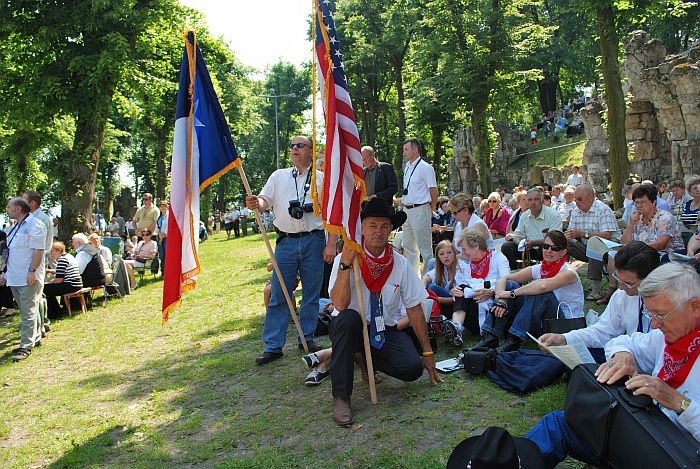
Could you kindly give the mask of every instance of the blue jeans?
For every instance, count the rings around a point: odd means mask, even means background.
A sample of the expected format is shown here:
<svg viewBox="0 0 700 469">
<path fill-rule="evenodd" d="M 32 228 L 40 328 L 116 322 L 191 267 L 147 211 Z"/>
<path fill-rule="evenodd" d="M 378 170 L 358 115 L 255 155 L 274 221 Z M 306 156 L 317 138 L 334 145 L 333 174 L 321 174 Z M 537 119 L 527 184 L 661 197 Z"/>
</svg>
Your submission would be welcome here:
<svg viewBox="0 0 700 469">
<path fill-rule="evenodd" d="M 552 469 L 556 467 L 558 463 L 562 462 L 568 455 L 588 464 L 597 465 L 597 459 L 591 451 L 573 432 L 566 423 L 563 411 L 555 411 L 545 415 L 540 422 L 533 427 L 524 437 L 536 443 L 542 453 L 546 469 Z"/>
<path fill-rule="evenodd" d="M 160 268 L 161 276 L 164 272 L 165 258 L 165 254 L 167 242 L 167 237 L 164 237 L 158 244 L 158 255 L 160 262 Z"/>
<path fill-rule="evenodd" d="M 518 297 L 514 300 L 508 300 L 508 313 L 505 317 L 497 318 L 492 315 L 487 316 L 482 329 L 490 332 L 499 337 L 504 337 L 508 323 L 508 316 L 514 316 L 513 322 L 508 332 L 524 341 L 527 337 L 527 331 L 536 332 L 532 335 L 538 336 L 541 331 L 542 318 L 552 318 L 556 317 L 556 313 L 559 302 L 553 292 L 547 292 L 541 294 Z M 507 290 L 512 290 L 520 287 L 517 283 L 509 280 L 506 287 Z"/>
<path fill-rule="evenodd" d="M 447 289 L 438 285 L 432 283 L 428 285 L 427 289 L 434 292 L 438 297 L 445 298 L 452 297 L 451 291 Z"/>
<path fill-rule="evenodd" d="M 325 247 L 325 236 L 323 230 L 300 238 L 287 237 L 277 244 L 275 251 L 275 257 L 288 292 L 292 297 L 298 272 L 302 287 L 302 298 L 300 306 L 300 325 L 306 341 L 313 340 L 319 311 L 319 295 L 323 279 L 324 268 L 323 251 Z M 276 273 L 273 269 L 272 280 L 271 299 L 267 309 L 263 333 L 263 339 L 266 352 L 281 352 L 286 340 L 286 336 L 290 315 L 290 311 Z"/>
</svg>

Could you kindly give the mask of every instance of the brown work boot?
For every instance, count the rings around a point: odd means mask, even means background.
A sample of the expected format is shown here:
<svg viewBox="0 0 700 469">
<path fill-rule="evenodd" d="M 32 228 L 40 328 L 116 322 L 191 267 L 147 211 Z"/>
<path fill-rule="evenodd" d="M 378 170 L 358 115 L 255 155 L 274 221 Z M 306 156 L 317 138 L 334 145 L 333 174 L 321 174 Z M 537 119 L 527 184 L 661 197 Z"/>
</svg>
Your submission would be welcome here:
<svg viewBox="0 0 700 469">
<path fill-rule="evenodd" d="M 336 424 L 343 426 L 351 424 L 353 421 L 353 415 L 351 407 L 351 398 L 334 397 L 333 418 Z"/>
</svg>

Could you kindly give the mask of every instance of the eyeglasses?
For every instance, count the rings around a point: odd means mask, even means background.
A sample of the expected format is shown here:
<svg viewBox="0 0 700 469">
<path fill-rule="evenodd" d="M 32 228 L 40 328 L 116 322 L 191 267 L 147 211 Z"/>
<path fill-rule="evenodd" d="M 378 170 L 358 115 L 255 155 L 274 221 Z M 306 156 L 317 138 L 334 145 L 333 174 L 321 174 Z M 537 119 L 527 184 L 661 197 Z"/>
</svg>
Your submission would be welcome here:
<svg viewBox="0 0 700 469">
<path fill-rule="evenodd" d="M 644 206 L 651 203 L 649 200 L 636 200 L 635 199 L 634 204 L 636 207 Z"/>
<path fill-rule="evenodd" d="M 307 147 L 308 145 L 302 142 L 298 143 L 292 143 L 289 145 L 290 149 L 294 149 L 296 148 L 301 149 Z"/>
<path fill-rule="evenodd" d="M 582 196 L 578 197 L 575 197 L 574 200 L 580 202 L 584 200 L 587 196 Z"/>
<path fill-rule="evenodd" d="M 553 250 L 554 252 L 558 252 L 563 250 L 564 248 L 546 243 L 543 243 L 542 245 L 542 249 L 545 250 Z"/>
<path fill-rule="evenodd" d="M 498 201 L 496 200 L 489 200 L 488 203 L 498 203 Z"/>
<path fill-rule="evenodd" d="M 645 316 L 650 320 L 655 319 L 662 324 L 664 323 L 667 317 L 677 310 L 682 306 L 684 306 L 686 302 L 685 302 L 673 308 L 670 312 L 663 315 L 654 314 L 645 307 L 643 308 L 642 313 Z"/>
<path fill-rule="evenodd" d="M 636 287 L 642 281 L 640 280 L 634 284 L 630 284 L 621 280 L 617 275 L 615 271 L 612 274 L 613 278 L 627 289 L 630 290 Z"/>
<path fill-rule="evenodd" d="M 456 211 L 451 211 L 452 215 L 456 215 L 462 212 L 466 207 L 463 207 L 463 208 Z"/>
<path fill-rule="evenodd" d="M 143 197 L 143 199 L 141 200 L 146 201 L 151 200 L 151 198 L 147 197 Z"/>
</svg>

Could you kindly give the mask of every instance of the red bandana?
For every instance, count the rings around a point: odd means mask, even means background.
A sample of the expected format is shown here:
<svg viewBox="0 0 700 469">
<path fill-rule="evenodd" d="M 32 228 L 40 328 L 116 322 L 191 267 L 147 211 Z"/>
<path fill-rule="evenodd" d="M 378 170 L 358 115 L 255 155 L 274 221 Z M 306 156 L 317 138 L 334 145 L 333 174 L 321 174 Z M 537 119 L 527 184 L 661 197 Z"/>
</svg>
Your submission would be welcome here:
<svg viewBox="0 0 700 469">
<path fill-rule="evenodd" d="M 562 256 L 562 258 L 558 261 L 553 263 L 549 263 L 543 260 L 541 264 L 541 278 L 546 279 L 553 277 L 559 273 L 563 265 L 566 261 L 566 256 Z"/>
<path fill-rule="evenodd" d="M 470 264 L 471 270 L 471 274 L 472 278 L 476 278 L 485 279 L 489 271 L 490 266 L 490 262 L 492 255 L 492 251 L 489 250 L 485 256 L 481 259 L 477 261 L 471 261 Z"/>
<path fill-rule="evenodd" d="M 661 379 L 671 386 L 676 389 L 685 382 L 696 360 L 700 354 L 700 329 L 690 333 L 671 344 L 667 340 L 664 350 L 663 365 L 658 375 Z"/>
<path fill-rule="evenodd" d="M 393 248 L 387 244 L 383 257 L 377 258 L 370 255 L 365 251 L 363 252 L 361 268 L 362 277 L 370 292 L 375 293 L 379 293 L 386 282 L 393 269 L 394 262 L 393 253 Z"/>
</svg>

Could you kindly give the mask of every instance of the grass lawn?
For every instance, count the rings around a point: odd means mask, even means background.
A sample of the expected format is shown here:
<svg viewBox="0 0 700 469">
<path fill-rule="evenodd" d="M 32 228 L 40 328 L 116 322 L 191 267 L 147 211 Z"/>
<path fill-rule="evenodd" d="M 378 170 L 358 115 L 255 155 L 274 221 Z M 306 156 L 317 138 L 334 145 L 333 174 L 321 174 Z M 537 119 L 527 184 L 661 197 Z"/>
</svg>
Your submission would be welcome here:
<svg viewBox="0 0 700 469">
<path fill-rule="evenodd" d="M 184 297 L 184 304 L 163 328 L 160 319 L 162 282 L 146 276 L 140 288 L 123 300 L 111 300 L 106 308 L 100 303 L 87 313 L 54 321 L 48 338 L 24 362 L 12 363 L 10 351 L 18 345 L 19 314 L 0 321 L 0 409 L 0 468 L 126 467 L 145 468 L 203 467 L 260 468 L 290 467 L 417 468 L 444 467 L 453 447 L 464 438 L 480 433 L 488 426 L 504 426 L 515 435 L 523 435 L 545 412 L 563 407 L 565 385 L 558 384 L 522 397 L 505 392 L 486 379 L 458 372 L 445 376 L 442 386 L 431 385 L 426 374 L 415 383 L 402 383 L 384 375 L 377 388 L 379 404 L 371 405 L 368 388 L 357 372 L 353 400 L 356 422 L 352 428 L 341 428 L 332 423 L 330 381 L 312 389 L 303 385 L 305 374 L 291 323 L 284 358 L 260 368 L 253 360 L 262 351 L 261 332 L 264 315 L 262 290 L 269 276 L 265 269 L 268 259 L 260 234 L 227 241 L 221 232 L 202 244 L 200 251 L 202 268 L 197 289 Z M 455 356 L 458 352 L 440 340 L 438 360 Z M 318 342 L 330 346 L 327 335 Z M 563 467 L 579 467 L 577 462 Z"/>
<path fill-rule="evenodd" d="M 524 169 L 526 166 L 530 168 L 537 165 L 562 167 L 572 165 L 582 165 L 583 153 L 585 145 L 585 136 L 576 136 L 566 139 L 561 137 L 561 132 L 560 137 L 556 144 L 551 137 L 546 142 L 543 137 L 540 139 L 537 146 L 533 147 L 528 143 L 528 152 L 530 152 L 527 158 L 521 158 L 513 165 L 508 169 Z M 557 148 L 564 145 L 569 145 L 562 148 Z"/>
</svg>

